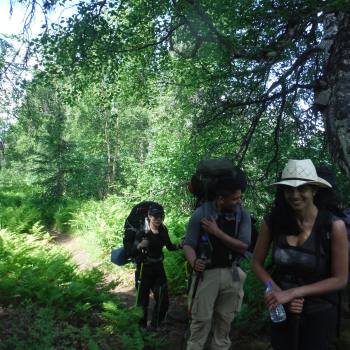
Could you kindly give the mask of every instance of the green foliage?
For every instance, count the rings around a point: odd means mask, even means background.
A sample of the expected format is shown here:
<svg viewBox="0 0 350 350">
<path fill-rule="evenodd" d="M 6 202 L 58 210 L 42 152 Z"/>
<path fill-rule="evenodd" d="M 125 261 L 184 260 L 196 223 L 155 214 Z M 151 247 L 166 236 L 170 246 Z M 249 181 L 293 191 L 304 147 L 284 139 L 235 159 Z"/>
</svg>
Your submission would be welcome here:
<svg viewBox="0 0 350 350">
<path fill-rule="evenodd" d="M 267 309 L 265 305 L 264 298 L 264 290 L 263 286 L 260 281 L 259 281 L 250 267 L 250 259 L 245 259 L 242 264 L 242 268 L 247 272 L 247 277 L 245 282 L 244 289 L 245 294 L 241 311 L 240 312 L 235 319 L 235 326 L 239 328 L 243 333 L 250 334 L 258 334 L 262 332 L 267 330 L 268 321 L 267 314 Z"/>
<path fill-rule="evenodd" d="M 142 315 L 142 310 L 139 308 L 135 308 L 128 313 L 120 314 L 120 308 L 116 303 L 108 302 L 103 305 L 104 309 L 103 316 L 110 322 L 110 326 L 107 326 L 112 335 L 117 328 L 121 335 L 121 341 L 127 350 L 128 349 L 135 350 L 142 349 L 143 343 L 142 335 L 139 328 L 138 321 Z"/>
<path fill-rule="evenodd" d="M 182 293 L 187 289 L 186 272 L 186 264 L 183 252 L 181 251 L 169 252 L 165 249 L 165 260 L 164 264 L 168 279 L 169 288 L 173 294 Z M 165 223 L 168 229 L 171 239 L 173 243 L 177 243 L 181 242 L 184 237 L 187 223 L 188 217 L 180 214 L 180 212 L 173 211 L 166 214 Z"/>
<path fill-rule="evenodd" d="M 64 200 L 60 202 L 59 203 L 53 215 L 54 225 L 55 229 L 56 229 L 61 232 L 69 232 L 71 223 L 72 218 L 73 220 L 74 213 L 78 211 L 81 205 L 81 201 L 76 200 L 68 198 L 64 198 Z"/>
<path fill-rule="evenodd" d="M 42 219 L 40 210 L 33 205 L 33 191 L 29 186 L 16 187 L 10 186 L 12 187 L 2 187 L 0 194 L 0 228 L 7 228 L 10 230 L 18 232 L 27 232 L 34 224 Z"/>
<path fill-rule="evenodd" d="M 24 236 L 11 234 L 6 231 L 1 231 L 1 270 L 2 274 L 1 295 L 1 301 L 5 304 L 12 304 L 18 301 L 26 300 L 49 306 L 54 305 L 61 308 L 65 305 L 72 308 L 73 312 L 77 312 L 81 304 L 86 302 L 90 304 L 90 299 L 96 297 L 96 301 L 104 297 L 103 290 L 99 293 L 95 290 L 81 287 L 99 283 L 102 277 L 98 271 L 92 271 L 87 273 L 86 277 L 80 277 L 76 274 L 74 266 L 69 263 L 68 256 L 61 253 L 58 249 L 53 246 L 49 246 L 47 240 L 42 240 L 35 235 L 28 235 Z M 70 299 L 68 306 L 66 298 Z M 7 274 L 10 269 L 11 273 Z"/>
<path fill-rule="evenodd" d="M 81 204 L 79 210 L 74 213 L 70 224 L 75 234 L 83 236 L 91 253 L 96 259 L 102 259 L 109 255 L 112 247 L 123 245 L 122 244 L 124 222 L 131 208 L 119 197 L 115 195 L 111 195 L 102 201 L 97 201 L 91 200 Z"/>
<path fill-rule="evenodd" d="M 140 309 L 124 309 L 109 291 L 114 285 L 104 285 L 102 272 L 96 269 L 78 272 L 75 266 L 70 262 L 69 257 L 48 241 L 49 236 L 44 234 L 39 227 L 33 229 L 32 235 L 16 235 L 4 230 L 0 231 L 0 301 L 5 311 L 5 316 L 0 325 L 1 338 L 0 347 L 18 349 L 24 348 L 33 349 L 68 349 L 82 347 L 88 347 L 92 349 L 106 349 L 119 344 L 121 349 L 142 349 L 145 343 L 142 335 L 138 326 L 140 315 Z"/>
<path fill-rule="evenodd" d="M 70 349 L 80 347 L 84 347 L 94 349 L 100 349 L 108 345 L 103 339 L 99 339 L 100 334 L 96 334 L 95 330 L 87 325 L 81 325 L 72 323 L 66 320 L 61 315 L 57 315 L 57 311 L 47 307 L 41 307 L 35 304 L 31 305 L 22 304 L 20 308 L 12 307 L 7 309 L 8 314 L 0 327 L 2 335 L 0 342 L 1 348 L 21 349 L 25 348 L 33 350 L 38 348 L 45 349 Z"/>
<path fill-rule="evenodd" d="M 72 217 L 72 213 L 79 207 L 80 201 L 65 198 L 61 201 L 55 201 L 42 195 L 40 189 L 16 182 L 11 186 L 3 186 L 0 195 L 0 224 L 1 228 L 7 228 L 12 231 L 21 233 L 30 231 L 33 225 L 39 222 L 47 227 L 53 227 L 64 232 L 69 230 L 69 221 Z"/>
<path fill-rule="evenodd" d="M 186 189 L 199 160 L 208 157 L 228 156 L 241 164 L 247 174 L 249 185 L 245 194 L 244 204 L 260 222 L 269 209 L 273 195 L 268 185 L 275 180 L 288 158 L 309 158 L 327 163 L 338 173 L 325 146 L 323 123 L 313 109 L 304 107 L 312 104 L 314 81 L 321 77 L 324 53 L 320 51 L 324 17 L 326 13 L 349 10 L 346 0 L 320 2 L 313 0 L 289 3 L 281 0 L 245 1 L 122 1 L 108 0 L 102 2 L 78 0 L 75 13 L 55 24 L 34 42 L 32 48 L 42 59 L 39 70 L 34 70 L 32 82 L 23 85 L 24 94 L 17 100 L 16 123 L 0 125 L 2 151 L 0 155 L 1 172 L 7 174 L 0 196 L 0 225 L 16 232 L 31 232 L 32 240 L 46 236 L 41 225 L 81 236 L 94 260 L 107 262 L 110 269 L 124 270 L 109 263 L 110 248 L 122 245 L 124 221 L 133 205 L 142 200 L 156 200 L 165 206 L 167 227 L 174 242 L 181 241 L 194 202 Z M 114 335 L 119 324 L 123 327 L 127 319 L 116 302 L 81 291 L 101 282 L 98 273 L 78 278 L 73 267 L 66 267 L 66 260 L 55 255 L 45 259 L 46 251 L 33 255 L 14 238 L 18 245 L 7 250 L 16 252 L 14 260 L 21 270 L 14 268 L 13 279 L 3 271 L 4 299 L 17 295 L 36 303 L 41 314 L 35 319 L 35 309 L 25 305 L 24 310 L 28 320 L 37 319 L 32 331 L 41 335 L 40 346 L 50 348 L 58 331 L 69 342 L 76 337 L 83 347 L 98 348 L 100 333 Z M 265 309 L 259 284 L 247 265 L 246 302 L 236 321 L 241 327 L 253 331 L 264 325 Z M 178 293 L 185 289 L 184 257 L 181 252 L 166 252 L 165 264 L 171 291 Z M 78 315 L 89 326 L 80 328 L 65 319 L 55 322 L 58 310 L 50 311 L 56 302 L 68 314 Z M 140 348 L 144 337 L 134 327 L 119 339 L 130 349 Z M 14 53 L 5 40 L 0 39 L 0 73 Z M 87 317 L 88 312 L 97 313 L 92 322 L 107 321 L 97 332 L 93 331 Z M 348 178 L 342 177 L 339 185 L 348 201 Z M 6 345 L 11 348 L 20 343 L 22 335 Z M 44 3 L 46 10 L 55 6 L 56 0 Z M 136 309 L 130 317 L 134 322 L 138 316 Z M 48 283 L 48 279 L 57 281 L 57 288 Z"/>
</svg>

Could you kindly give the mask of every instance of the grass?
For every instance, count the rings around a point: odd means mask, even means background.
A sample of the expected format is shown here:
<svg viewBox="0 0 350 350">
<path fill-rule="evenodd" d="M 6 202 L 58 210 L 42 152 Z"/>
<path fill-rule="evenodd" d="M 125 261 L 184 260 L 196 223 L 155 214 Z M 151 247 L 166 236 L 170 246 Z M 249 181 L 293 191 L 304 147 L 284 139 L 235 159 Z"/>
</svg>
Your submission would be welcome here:
<svg viewBox="0 0 350 350">
<path fill-rule="evenodd" d="M 140 350 L 150 341 L 141 333 L 138 324 L 142 311 L 138 308 L 128 309 L 122 306 L 116 296 L 110 292 L 116 283 L 105 284 L 102 271 L 95 269 L 82 272 L 70 261 L 69 256 L 60 249 L 49 244 L 49 236 L 38 226 L 31 234 L 17 234 L 4 230 L 0 230 L 0 302 L 2 306 L 0 313 L 0 349 L 7 349 L 91 349 L 107 349 L 116 348 L 121 349 Z"/>
</svg>

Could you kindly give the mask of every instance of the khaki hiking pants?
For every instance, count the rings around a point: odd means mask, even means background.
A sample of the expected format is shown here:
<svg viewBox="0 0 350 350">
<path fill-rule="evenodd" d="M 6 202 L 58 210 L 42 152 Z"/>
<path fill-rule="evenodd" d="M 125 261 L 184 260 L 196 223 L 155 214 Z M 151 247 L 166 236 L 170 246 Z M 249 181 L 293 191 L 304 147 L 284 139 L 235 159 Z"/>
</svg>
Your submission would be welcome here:
<svg viewBox="0 0 350 350">
<path fill-rule="evenodd" d="M 202 350 L 204 347 L 211 329 L 213 329 L 213 335 L 210 350 L 226 350 L 230 349 L 231 343 L 229 336 L 232 321 L 236 312 L 238 312 L 241 306 L 244 294 L 243 287 L 246 276 L 245 272 L 239 267 L 235 267 L 237 270 L 239 278 L 233 278 L 233 268 L 216 268 L 204 271 L 203 278 L 199 282 L 195 296 L 192 309 L 192 318 L 190 326 L 190 335 L 187 344 L 186 350 Z M 189 306 L 191 302 L 196 275 L 194 274 L 192 279 L 192 283 L 189 296 Z"/>
</svg>

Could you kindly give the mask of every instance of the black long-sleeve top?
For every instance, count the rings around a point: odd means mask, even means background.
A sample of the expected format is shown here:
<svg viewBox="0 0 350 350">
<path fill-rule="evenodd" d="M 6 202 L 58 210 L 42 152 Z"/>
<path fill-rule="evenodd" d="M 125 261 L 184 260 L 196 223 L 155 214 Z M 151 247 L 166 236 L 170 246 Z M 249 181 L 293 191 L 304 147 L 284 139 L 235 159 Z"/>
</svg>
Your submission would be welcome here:
<svg viewBox="0 0 350 350">
<path fill-rule="evenodd" d="M 159 232 L 156 234 L 149 230 L 146 232 L 142 231 L 134 235 L 134 239 L 131 237 L 125 241 L 126 248 L 129 255 L 137 259 L 136 261 L 142 260 L 150 262 L 158 262 L 164 259 L 163 251 L 163 247 L 166 247 L 169 251 L 173 251 L 178 250 L 177 246 L 171 242 L 168 232 L 168 230 L 164 224 L 159 227 Z M 144 239 L 148 239 L 149 243 L 146 253 L 143 253 L 137 249 L 137 245 Z"/>
</svg>

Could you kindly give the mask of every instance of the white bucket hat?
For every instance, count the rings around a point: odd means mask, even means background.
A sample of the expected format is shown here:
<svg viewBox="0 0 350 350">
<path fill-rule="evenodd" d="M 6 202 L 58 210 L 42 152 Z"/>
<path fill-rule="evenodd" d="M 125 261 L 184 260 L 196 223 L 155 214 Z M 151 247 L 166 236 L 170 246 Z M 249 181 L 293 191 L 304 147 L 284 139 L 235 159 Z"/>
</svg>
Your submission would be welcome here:
<svg viewBox="0 0 350 350">
<path fill-rule="evenodd" d="M 318 186 L 331 188 L 333 186 L 324 179 L 319 177 L 318 176 L 314 165 L 310 159 L 304 159 L 302 160 L 289 160 L 282 173 L 281 181 L 271 184 L 274 185 L 284 185 L 293 187 L 297 187 L 305 184 L 309 184 Z"/>
</svg>

